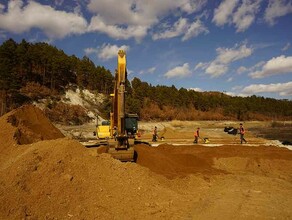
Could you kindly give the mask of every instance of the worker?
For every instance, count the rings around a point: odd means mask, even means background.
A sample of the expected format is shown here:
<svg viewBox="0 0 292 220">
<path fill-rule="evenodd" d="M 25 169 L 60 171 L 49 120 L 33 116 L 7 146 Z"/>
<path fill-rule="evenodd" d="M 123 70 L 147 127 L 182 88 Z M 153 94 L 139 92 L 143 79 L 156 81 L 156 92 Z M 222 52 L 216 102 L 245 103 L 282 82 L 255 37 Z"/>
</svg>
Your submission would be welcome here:
<svg viewBox="0 0 292 220">
<path fill-rule="evenodd" d="M 157 128 L 156 125 L 153 131 L 153 136 L 152 141 L 155 142 L 157 141 L 157 136 L 158 136 L 157 132 Z"/>
<path fill-rule="evenodd" d="M 118 127 L 114 126 L 113 131 L 113 135 L 115 142 L 117 139 L 117 134 L 118 136 L 117 128 Z"/>
<path fill-rule="evenodd" d="M 239 133 L 240 135 L 241 145 L 243 142 L 243 140 L 246 144 L 247 142 L 244 137 L 245 131 L 245 130 L 242 123 L 240 123 Z"/>
<path fill-rule="evenodd" d="M 194 134 L 195 139 L 193 143 L 198 143 L 198 139 L 200 136 L 199 132 L 200 134 L 200 128 L 198 127 Z"/>
</svg>

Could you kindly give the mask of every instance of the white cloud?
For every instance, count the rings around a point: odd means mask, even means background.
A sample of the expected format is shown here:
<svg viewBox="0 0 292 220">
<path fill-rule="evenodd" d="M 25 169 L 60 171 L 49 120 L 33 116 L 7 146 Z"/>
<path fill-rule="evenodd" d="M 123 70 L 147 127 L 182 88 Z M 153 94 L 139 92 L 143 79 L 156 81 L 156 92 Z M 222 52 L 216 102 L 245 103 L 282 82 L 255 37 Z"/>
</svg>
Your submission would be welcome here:
<svg viewBox="0 0 292 220">
<path fill-rule="evenodd" d="M 204 91 L 200 88 L 196 88 L 198 87 L 194 88 L 190 88 L 187 90 L 192 90 L 198 92 L 202 92 Z"/>
<path fill-rule="evenodd" d="M 229 77 L 227 80 L 227 82 L 232 82 L 233 81 L 233 77 Z"/>
<path fill-rule="evenodd" d="M 196 65 L 195 70 L 200 69 L 206 70 L 205 71 L 205 73 L 209 75 L 213 78 L 214 77 L 218 77 L 224 74 L 228 71 L 229 67 L 229 64 L 238 60 L 248 57 L 253 53 L 253 49 L 248 47 L 244 44 L 240 45 L 236 44 L 233 48 L 218 48 L 216 49 L 217 55 L 217 57 L 212 61 L 208 63 L 200 63 Z"/>
<path fill-rule="evenodd" d="M 250 95 L 260 93 L 277 93 L 281 96 L 291 96 L 292 94 L 292 82 L 288 82 L 286 83 L 260 84 L 256 84 L 250 85 L 242 89 L 242 93 Z"/>
<path fill-rule="evenodd" d="M 225 24 L 230 22 L 230 18 L 233 13 L 233 12 L 239 1 L 240 0 L 226 0 L 222 2 L 221 3 L 218 8 L 215 9 L 214 12 L 213 22 L 218 26 L 222 26 Z"/>
<path fill-rule="evenodd" d="M 179 20 L 175 22 L 173 26 L 167 30 L 166 30 L 163 32 L 158 33 L 153 35 L 153 39 L 156 40 L 160 39 L 164 39 L 176 37 L 186 32 L 189 25 L 188 24 L 188 20 L 184 18 L 180 18 Z M 168 25 L 164 25 L 162 26 L 166 26 L 170 27 Z"/>
<path fill-rule="evenodd" d="M 206 63 L 200 62 L 195 66 L 195 70 L 202 69 L 206 69 L 208 67 L 209 63 Z"/>
<path fill-rule="evenodd" d="M 284 51 L 288 50 L 290 48 L 291 44 L 289 42 L 280 50 Z"/>
<path fill-rule="evenodd" d="M 208 0 L 194 0 L 196 1 L 192 0 L 194 1 L 181 1 L 184 2 L 180 7 L 181 7 L 182 11 L 184 11 L 188 13 L 189 14 L 194 13 L 192 12 L 200 11 L 203 7 L 204 6 L 206 5 L 207 1 Z"/>
<path fill-rule="evenodd" d="M 250 77 L 255 78 L 262 78 L 273 75 L 292 73 L 292 56 L 286 57 L 283 55 L 278 57 L 275 58 L 275 57 L 268 61 L 263 65 L 261 70 L 256 71 L 249 74 Z"/>
<path fill-rule="evenodd" d="M 260 4 L 261 0 L 243 0 L 242 5 L 238 8 L 233 17 L 233 22 L 235 25 L 237 29 L 237 32 L 242 32 L 249 28 L 249 27 L 254 21 L 257 13 L 258 13 L 260 6 Z"/>
<path fill-rule="evenodd" d="M 130 50 L 129 46 L 123 45 L 119 47 L 117 45 L 103 44 L 101 48 L 99 50 L 98 56 L 100 59 L 107 60 L 116 57 L 119 50 L 123 50 L 127 52 Z"/>
<path fill-rule="evenodd" d="M 237 32 L 242 32 L 249 28 L 251 24 L 255 21 L 256 15 L 259 11 L 260 7 L 260 2 L 263 0 L 241 0 L 243 1 L 235 0 L 224 0 L 214 11 L 214 16 L 212 21 L 218 26 L 223 26 L 226 24 L 234 24 L 237 30 Z"/>
<path fill-rule="evenodd" d="M 82 2 L 76 0 L 72 12 L 57 10 L 54 7 L 64 6 L 65 0 L 52 0 L 51 6 L 31 0 L 30 1 L 22 0 L 8 0 L 7 6 L 0 3 L 0 29 L 15 33 L 22 33 L 35 28 L 42 30 L 48 37 L 53 39 L 58 38 L 63 38 L 72 34 L 82 34 L 88 32 L 98 32 L 103 33 L 114 39 L 127 39 L 134 38 L 139 42 L 146 36 L 148 31 L 160 22 L 159 21 L 171 13 L 177 16 L 195 13 L 202 9 L 206 4 L 208 0 L 184 0 L 176 1 L 170 0 L 158 1 L 126 0 L 121 3 L 120 0 L 89 0 Z M 190 29 L 185 37 L 186 40 L 205 31 L 203 24 L 196 23 L 188 24 Z M 81 5 L 86 6 L 90 13 L 89 24 L 85 18 L 81 15 Z M 7 9 L 5 13 L 5 6 Z"/>
<path fill-rule="evenodd" d="M 191 73 L 189 66 L 189 65 L 190 64 L 187 63 L 183 64 L 183 66 L 178 66 L 170 70 L 166 73 L 163 75 L 167 78 L 177 78 L 175 77 L 183 78 L 189 76 Z"/>
<path fill-rule="evenodd" d="M 233 88 L 232 86 L 232 91 L 235 91 L 242 90 L 243 86 L 234 86 Z"/>
<path fill-rule="evenodd" d="M 233 92 L 227 91 L 223 91 L 224 94 L 235 97 L 246 97 L 249 95 L 246 94 Z"/>
<path fill-rule="evenodd" d="M 120 0 L 89 0 L 83 1 L 75 0 L 75 6 L 73 6 L 74 12 L 69 12 L 58 10 L 44 3 L 38 3 L 44 1 L 26 0 L 7 0 L 6 3 L 0 3 L 0 29 L 15 33 L 22 33 L 35 28 L 43 31 L 50 39 L 61 38 L 74 34 L 82 34 L 88 32 L 98 32 L 103 33 L 114 39 L 128 39 L 133 38 L 140 42 L 147 34 L 149 30 L 156 28 L 160 21 L 170 15 L 176 17 L 185 16 L 191 17 L 195 20 L 188 20 L 184 17 L 182 17 L 177 21 L 166 29 L 162 29 L 160 33 L 155 31 L 152 39 L 164 39 L 181 36 L 182 41 L 188 40 L 201 34 L 205 34 L 210 33 L 208 29 L 199 18 L 203 16 L 194 15 L 203 9 L 207 4 L 207 0 L 183 0 L 177 1 L 169 0 L 159 1 L 131 0 L 126 0 L 121 3 Z M 254 23 L 260 7 L 260 3 L 265 0 L 223 0 L 214 11 L 213 22 L 218 26 L 222 26 L 226 24 L 233 24 L 238 32 L 242 32 L 246 30 Z M 269 0 L 269 4 L 265 11 L 264 20 L 270 24 L 274 24 L 277 18 L 292 13 L 292 4 L 291 0 Z M 81 5 L 86 6 L 90 13 L 89 24 L 85 18 L 81 14 Z M 65 0 L 54 0 L 49 3 L 58 7 L 65 5 Z"/>
<path fill-rule="evenodd" d="M 126 0 L 121 4 L 120 0 L 90 0 L 88 7 L 89 11 L 96 15 L 91 20 L 89 30 L 92 31 L 98 31 L 106 34 L 115 39 L 128 39 L 132 37 L 139 41 L 146 36 L 148 30 L 158 23 L 160 19 L 172 13 L 185 13 L 190 14 L 199 11 L 207 2 L 207 0 L 184 0 L 176 1 L 170 0 L 158 1 L 130 0 Z"/>
<path fill-rule="evenodd" d="M 86 55 L 95 54 L 96 53 L 97 54 L 99 50 L 96 48 L 87 48 L 85 49 L 84 50 L 84 51 Z"/>
<path fill-rule="evenodd" d="M 228 64 L 235 61 L 249 56 L 252 54 L 253 50 L 252 48 L 248 48 L 245 44 L 239 47 L 239 45 L 235 45 L 233 48 L 217 48 L 216 50 L 218 54 L 217 58 L 216 59 L 217 62 L 225 64 Z"/>
<path fill-rule="evenodd" d="M 108 60 L 117 57 L 117 54 L 119 50 L 129 51 L 130 47 L 125 45 L 120 46 L 107 44 L 103 44 L 101 47 L 97 48 L 87 48 L 84 50 L 87 55 L 92 54 L 96 54 L 98 58 L 104 60 Z"/>
<path fill-rule="evenodd" d="M 69 35 L 74 34 L 81 34 L 86 32 L 87 24 L 86 20 L 78 14 L 55 10 L 55 9 L 47 5 L 42 5 L 36 2 L 32 1 L 28 1 L 27 5 L 24 6 L 23 0 L 14 0 L 9 2 L 7 12 L 1 13 L 0 16 L 0 27 L 1 29 L 15 33 L 22 33 L 30 30 L 33 28 L 37 28 L 43 30 L 48 37 L 53 38 L 62 38 Z"/>
<path fill-rule="evenodd" d="M 90 32 L 94 32 L 96 31 L 101 32 L 106 34 L 112 38 L 117 39 L 128 39 L 133 37 L 138 41 L 140 41 L 147 33 L 147 26 L 142 26 L 138 25 L 134 26 L 128 25 L 127 27 L 123 27 L 116 25 L 109 25 L 104 21 L 102 17 L 98 16 L 94 16 L 91 20 L 90 24 L 88 27 L 88 31 Z"/>
<path fill-rule="evenodd" d="M 262 66 L 266 63 L 263 61 L 261 61 L 259 62 L 251 68 L 252 70 L 252 71 L 256 69 L 257 68 L 263 67 Z"/>
<path fill-rule="evenodd" d="M 156 67 L 152 67 L 150 68 L 146 69 L 148 70 L 142 70 L 138 73 L 142 75 L 143 74 L 149 73 L 150 74 L 154 73 L 156 69 Z"/>
<path fill-rule="evenodd" d="M 102 17 L 105 22 L 106 20 L 106 25 L 121 25 L 125 24 L 130 25 L 144 25 L 148 26 L 156 22 L 157 22 L 157 13 L 165 11 L 165 12 L 176 5 L 173 2 L 172 6 L 169 4 L 161 4 L 160 7 L 154 8 L 155 4 L 147 4 L 142 1 L 125 0 L 122 4 L 119 0 L 91 0 L 87 6 L 92 13 Z"/>
<path fill-rule="evenodd" d="M 242 66 L 241 66 L 237 69 L 237 73 L 240 74 L 241 74 L 248 71 L 248 69 L 246 67 Z"/>
<path fill-rule="evenodd" d="M 151 67 L 153 68 L 150 68 L 146 71 L 149 73 L 154 73 L 156 69 L 156 67 Z"/>
<path fill-rule="evenodd" d="M 220 76 L 226 73 L 228 70 L 229 69 L 227 65 L 226 64 L 218 63 L 217 63 L 213 61 L 213 62 L 209 63 L 211 64 L 206 68 L 205 73 L 211 76 L 211 78 L 215 78 Z"/>
<path fill-rule="evenodd" d="M 164 0 L 163 2 L 159 1 L 152 1 L 150 2 L 142 0 L 126 0 L 121 4 L 120 0 L 90 0 L 88 7 L 89 10 L 94 13 L 101 16 L 109 25 L 142 25 L 149 26 L 154 24 L 158 22 L 160 17 L 162 17 L 174 11 L 180 11 L 185 12 L 190 14 L 199 10 L 206 4 L 207 0 L 180 0 L 182 1 Z"/>
<path fill-rule="evenodd" d="M 284 16 L 290 13 L 292 13 L 292 2 L 288 0 L 269 0 L 269 3 L 267 9 L 266 7 L 264 18 L 267 23 L 271 25 L 273 25 L 277 22 L 275 20 L 280 17 Z"/>
<path fill-rule="evenodd" d="M 206 34 L 209 33 L 209 30 L 204 26 L 200 20 L 197 20 L 191 24 L 190 25 L 183 37 L 182 40 L 183 41 L 190 39 L 190 38 L 198 36 L 200 34 L 204 34 L 202 33 Z"/>
<path fill-rule="evenodd" d="M 153 39 L 155 40 L 162 39 L 166 39 L 175 37 L 182 36 L 182 41 L 185 41 L 193 37 L 195 37 L 201 34 L 205 33 L 205 34 L 209 33 L 208 29 L 206 28 L 200 20 L 197 20 L 192 23 L 188 23 L 188 19 L 184 18 L 180 18 L 180 19 L 173 24 L 174 25 L 162 24 L 162 26 L 164 30 L 158 33 L 153 34 Z"/>
</svg>

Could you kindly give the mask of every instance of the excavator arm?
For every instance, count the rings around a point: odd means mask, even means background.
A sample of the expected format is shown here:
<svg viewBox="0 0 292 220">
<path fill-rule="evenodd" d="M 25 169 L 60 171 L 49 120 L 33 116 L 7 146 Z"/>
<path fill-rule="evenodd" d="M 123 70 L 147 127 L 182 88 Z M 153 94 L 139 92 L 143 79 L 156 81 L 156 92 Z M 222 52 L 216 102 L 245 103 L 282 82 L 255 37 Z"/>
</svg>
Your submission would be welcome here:
<svg viewBox="0 0 292 220">
<path fill-rule="evenodd" d="M 125 93 L 126 89 L 125 87 L 127 78 L 126 63 L 126 55 L 125 51 L 119 49 L 117 63 L 117 67 L 115 75 L 115 81 L 114 92 L 115 93 L 111 94 L 112 98 L 112 111 L 110 115 L 111 121 L 111 130 L 112 132 L 116 132 L 116 137 L 117 143 L 115 147 L 117 150 L 125 149 L 129 148 L 128 138 L 127 134 L 125 130 Z"/>
</svg>

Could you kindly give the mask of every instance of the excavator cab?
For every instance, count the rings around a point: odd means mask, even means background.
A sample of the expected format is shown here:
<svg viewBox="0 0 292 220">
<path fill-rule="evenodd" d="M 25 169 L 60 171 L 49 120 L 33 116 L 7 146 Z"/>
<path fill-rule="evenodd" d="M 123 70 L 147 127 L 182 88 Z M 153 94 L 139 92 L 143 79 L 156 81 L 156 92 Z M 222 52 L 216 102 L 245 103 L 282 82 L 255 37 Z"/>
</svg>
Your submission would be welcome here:
<svg viewBox="0 0 292 220">
<path fill-rule="evenodd" d="M 135 139 L 137 134 L 138 128 L 138 115 L 136 114 L 126 114 L 125 121 L 125 129 L 128 137 L 131 138 Z"/>
</svg>

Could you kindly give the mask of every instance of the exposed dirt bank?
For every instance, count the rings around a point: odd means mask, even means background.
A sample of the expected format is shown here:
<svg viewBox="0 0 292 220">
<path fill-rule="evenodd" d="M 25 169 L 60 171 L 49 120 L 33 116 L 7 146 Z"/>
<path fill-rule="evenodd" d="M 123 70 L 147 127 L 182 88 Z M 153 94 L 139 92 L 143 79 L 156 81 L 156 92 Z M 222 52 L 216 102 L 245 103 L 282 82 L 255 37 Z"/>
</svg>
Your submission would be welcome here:
<svg viewBox="0 0 292 220">
<path fill-rule="evenodd" d="M 137 163 L 123 163 L 112 158 L 107 154 L 97 154 L 98 148 L 85 148 L 78 142 L 69 138 L 59 136 L 54 127 L 47 121 L 39 110 L 29 107 L 14 111 L 0 118 L 0 219 L 157 219 L 292 219 L 292 154 L 290 150 L 273 146 L 261 146 L 262 140 L 251 136 L 247 136 L 258 146 L 246 145 L 239 145 L 228 135 L 215 131 L 213 141 L 221 141 L 222 145 L 218 147 L 210 147 L 199 145 L 180 145 L 176 146 L 159 141 L 158 147 L 151 147 L 143 145 L 136 146 L 138 157 Z M 29 137 L 33 137 L 29 143 L 20 145 L 18 137 L 15 133 L 20 126 L 24 130 L 29 129 Z M 171 133 L 171 138 L 165 132 L 166 140 L 175 140 L 176 135 L 182 137 L 178 130 Z M 29 117 L 33 112 L 37 112 L 37 117 Z M 10 122 L 13 116 L 18 123 Z"/>
</svg>

